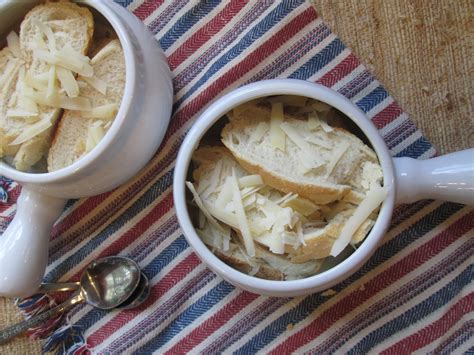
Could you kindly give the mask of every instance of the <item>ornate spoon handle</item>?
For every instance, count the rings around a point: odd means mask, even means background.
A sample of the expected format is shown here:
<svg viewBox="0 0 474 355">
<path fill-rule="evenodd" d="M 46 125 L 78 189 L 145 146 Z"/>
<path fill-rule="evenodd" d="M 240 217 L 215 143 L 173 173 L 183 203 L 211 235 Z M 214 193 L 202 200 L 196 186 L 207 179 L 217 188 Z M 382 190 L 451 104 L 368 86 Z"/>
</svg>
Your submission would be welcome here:
<svg viewBox="0 0 474 355">
<path fill-rule="evenodd" d="M 79 292 L 72 297 L 63 303 L 49 310 L 39 314 L 29 319 L 14 325 L 6 328 L 0 331 L 0 344 L 5 342 L 10 339 L 24 332 L 30 328 L 35 326 L 46 320 L 67 310 L 75 305 L 80 303 L 84 301 L 83 297 Z"/>
</svg>

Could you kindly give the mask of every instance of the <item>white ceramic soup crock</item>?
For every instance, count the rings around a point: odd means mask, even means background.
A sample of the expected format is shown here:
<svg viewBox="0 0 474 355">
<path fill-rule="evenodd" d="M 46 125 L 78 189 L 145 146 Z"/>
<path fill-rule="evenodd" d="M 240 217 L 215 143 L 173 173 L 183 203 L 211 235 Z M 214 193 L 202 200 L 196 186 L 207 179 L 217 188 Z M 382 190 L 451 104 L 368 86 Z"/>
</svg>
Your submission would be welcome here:
<svg viewBox="0 0 474 355">
<path fill-rule="evenodd" d="M 47 262 L 49 237 L 53 224 L 62 212 L 67 199 L 91 196 L 108 191 L 122 184 L 136 174 L 153 156 L 161 143 L 167 128 L 171 113 L 173 92 L 171 74 L 165 57 L 157 42 L 140 21 L 131 13 L 111 1 L 86 0 L 79 3 L 96 10 L 108 20 L 118 36 L 124 50 L 126 70 L 126 81 L 123 99 L 116 117 L 106 135 L 92 151 L 73 164 L 63 169 L 50 173 L 36 174 L 20 172 L 0 161 L 0 173 L 22 185 L 22 191 L 17 202 L 17 212 L 12 222 L 0 238 L 0 296 L 26 296 L 35 292 L 41 283 Z M 0 1 L 0 34 L 4 36 L 37 2 L 31 1 Z"/>
<path fill-rule="evenodd" d="M 286 297 L 303 295 L 327 289 L 343 280 L 360 268 L 374 252 L 384 235 L 389 225 L 395 204 L 413 202 L 420 199 L 438 199 L 474 205 L 474 149 L 467 150 L 428 160 L 420 161 L 409 158 L 392 158 L 382 138 L 373 124 L 361 110 L 346 98 L 334 91 L 320 85 L 300 80 L 284 79 L 275 79 L 250 84 L 235 90 L 217 100 L 202 113 L 187 135 L 179 151 L 174 176 L 174 199 L 178 220 L 188 241 L 202 261 L 206 263 L 212 270 L 234 285 L 248 291 L 264 295 Z M 194 150 L 198 147 L 200 140 L 209 128 L 222 116 L 231 109 L 243 103 L 258 98 L 273 95 L 295 95 L 304 96 L 322 101 L 334 107 L 343 113 L 359 127 L 371 143 L 379 159 L 383 170 L 384 184 L 389 191 L 373 228 L 360 247 L 347 258 L 328 270 L 314 276 L 299 280 L 285 281 L 264 280 L 241 273 L 218 259 L 205 245 L 197 234 L 191 221 L 187 206 L 185 182 L 188 175 L 188 169 Z"/>
</svg>

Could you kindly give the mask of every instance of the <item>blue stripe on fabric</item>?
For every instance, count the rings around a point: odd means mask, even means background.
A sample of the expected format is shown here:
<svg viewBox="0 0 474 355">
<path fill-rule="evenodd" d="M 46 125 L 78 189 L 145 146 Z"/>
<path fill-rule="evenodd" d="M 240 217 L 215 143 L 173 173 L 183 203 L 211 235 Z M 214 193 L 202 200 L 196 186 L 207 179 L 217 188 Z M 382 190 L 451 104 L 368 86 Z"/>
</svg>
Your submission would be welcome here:
<svg viewBox="0 0 474 355">
<path fill-rule="evenodd" d="M 215 74 L 227 64 L 232 61 L 242 53 L 246 49 L 263 36 L 267 32 L 281 21 L 285 17 L 299 6 L 304 3 L 304 0 L 296 0 L 292 1 L 283 1 L 255 26 L 235 45 L 221 56 L 191 88 L 180 99 L 175 102 L 174 107 L 175 110 L 188 98 L 211 78 Z"/>
<path fill-rule="evenodd" d="M 458 333 L 457 336 L 447 343 L 445 341 L 433 351 L 429 352 L 430 355 L 441 354 L 451 354 L 458 348 L 468 340 L 474 338 L 474 320 L 469 320 L 463 324 L 461 328 L 455 331 L 454 334 Z M 449 336 L 452 337 L 453 335 Z"/>
<path fill-rule="evenodd" d="M 137 343 L 138 341 L 151 332 L 156 332 L 157 324 L 161 324 L 170 318 L 173 319 L 184 308 L 190 298 L 201 291 L 204 287 L 217 277 L 214 273 L 205 268 L 195 276 L 187 281 L 179 290 L 175 290 L 165 302 L 157 305 L 147 317 L 139 322 L 139 326 L 128 330 L 124 335 L 125 340 L 119 339 L 115 339 L 102 351 L 107 352 L 111 352 L 119 354 L 126 353 L 130 346 Z"/>
<path fill-rule="evenodd" d="M 351 99 L 359 92 L 360 92 L 364 89 L 371 83 L 376 79 L 368 70 L 364 70 L 355 78 L 345 85 L 338 90 L 338 92 L 347 98 Z"/>
<path fill-rule="evenodd" d="M 168 265 L 189 246 L 183 235 L 181 235 L 160 253 L 147 265 L 142 270 L 146 276 L 151 280 Z M 74 324 L 78 326 L 84 331 L 105 316 L 109 312 L 93 308 Z"/>
<path fill-rule="evenodd" d="M 405 157 L 418 158 L 432 147 L 431 143 L 424 137 L 420 137 L 420 138 L 406 148 L 401 151 L 394 156 L 396 157 Z"/>
<path fill-rule="evenodd" d="M 402 287 L 405 292 L 401 294 L 401 290 L 397 290 L 389 296 L 394 302 L 386 304 L 386 299 L 382 302 L 386 305 L 379 309 L 369 308 L 366 317 L 349 329 L 344 334 L 344 339 L 339 339 L 321 349 L 321 345 L 314 349 L 316 352 L 321 351 L 334 353 L 350 339 L 358 334 L 371 325 L 395 310 L 401 306 L 399 305 L 405 304 L 430 287 L 440 281 L 449 274 L 457 269 L 463 263 L 472 256 L 474 249 L 474 243 L 466 243 L 445 258 L 427 271 L 411 280 Z"/>
<path fill-rule="evenodd" d="M 324 67 L 334 59 L 338 55 L 342 52 L 345 48 L 344 44 L 339 40 L 341 39 L 336 38 L 323 49 L 315 55 L 299 68 L 291 74 L 290 73 L 289 78 L 305 80 L 312 76 Z"/>
<path fill-rule="evenodd" d="M 137 350 L 136 353 L 150 353 L 157 350 L 159 348 L 164 345 L 203 314 L 219 302 L 236 288 L 226 281 L 222 281 L 198 300 L 196 301 L 184 311 L 181 314 L 153 339 Z"/>
<path fill-rule="evenodd" d="M 166 50 L 172 46 L 175 41 L 179 38 L 200 20 L 207 15 L 222 1 L 218 0 L 199 1 L 197 5 L 192 8 L 181 17 L 163 36 L 160 40 L 160 44 L 163 50 L 167 51 Z"/>
<path fill-rule="evenodd" d="M 373 256 L 353 275 L 333 288 L 338 293 L 362 277 L 416 240 L 420 238 L 451 216 L 463 208 L 463 205 L 450 203 L 444 203 L 437 208 L 424 216 L 414 224 L 377 249 Z M 329 298 L 321 296 L 321 292 L 307 297 L 296 307 L 288 311 L 271 323 L 249 340 L 246 344 L 241 347 L 237 353 L 242 354 L 253 353 L 260 350 L 279 336 L 287 329 L 287 324 L 295 324 L 300 322 L 306 318 L 312 313 L 321 305 L 326 302 Z"/>
<path fill-rule="evenodd" d="M 474 265 L 470 264 L 466 269 L 447 285 L 423 301 L 397 317 L 389 321 L 363 338 L 358 344 L 352 347 L 348 354 L 357 354 L 366 353 L 378 344 L 402 330 L 412 326 L 418 321 L 429 315 L 452 300 L 462 289 L 473 281 L 474 277 Z"/>
<path fill-rule="evenodd" d="M 388 93 L 382 86 L 378 86 L 370 93 L 357 102 L 356 103 L 356 104 L 360 109 L 366 113 L 376 106 L 388 97 Z"/>
<path fill-rule="evenodd" d="M 249 83 L 260 80 L 276 78 L 290 67 L 294 65 L 305 55 L 310 51 L 318 44 L 328 37 L 331 33 L 330 29 L 324 24 L 322 24 L 312 30 L 302 38 L 292 47 L 287 50 L 281 55 L 279 57 L 272 61 L 272 65 L 266 67 L 251 78 L 245 82 Z"/>
<path fill-rule="evenodd" d="M 154 184 L 138 199 L 134 205 L 127 209 L 127 213 L 123 213 L 118 217 L 102 231 L 100 233 L 90 240 L 72 255 L 63 260 L 60 264 L 48 273 L 45 277 L 46 282 L 53 282 L 61 277 L 65 273 L 69 271 L 72 267 L 78 264 L 104 241 L 117 231 L 134 217 L 155 201 L 163 192 L 171 186 L 173 177 L 173 170 L 170 170 L 159 180 Z"/>
<path fill-rule="evenodd" d="M 133 1 L 134 0 L 114 0 L 115 2 L 116 3 L 124 7 L 128 7 Z"/>
</svg>

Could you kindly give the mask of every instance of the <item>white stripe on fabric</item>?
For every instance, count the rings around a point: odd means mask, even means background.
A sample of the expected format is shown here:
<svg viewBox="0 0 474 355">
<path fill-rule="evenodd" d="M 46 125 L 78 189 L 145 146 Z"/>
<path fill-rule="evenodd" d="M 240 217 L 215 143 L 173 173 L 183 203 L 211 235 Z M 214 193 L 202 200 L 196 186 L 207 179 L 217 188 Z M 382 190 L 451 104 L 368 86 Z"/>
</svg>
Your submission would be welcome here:
<svg viewBox="0 0 474 355">
<path fill-rule="evenodd" d="M 391 96 L 387 96 L 387 97 L 375 106 L 372 108 L 366 113 L 369 118 L 372 119 L 379 113 L 385 109 L 391 104 L 395 101 L 393 99 Z M 380 85 L 380 82 L 377 83 Z"/>
<path fill-rule="evenodd" d="M 232 17 L 231 21 L 227 22 L 222 28 L 209 39 L 207 43 L 212 42 L 214 38 L 218 41 L 223 37 L 225 33 L 229 32 L 237 22 L 241 20 L 241 14 L 245 13 L 248 9 L 247 8 L 254 5 L 250 2 L 245 4 L 243 8 L 239 11 L 239 13 Z M 200 56 L 189 55 L 182 63 L 172 71 L 175 75 L 180 73 L 192 63 L 198 60 Z M 198 50 L 203 52 L 207 49 L 205 44 Z M 181 46 L 184 42 L 179 41 Z M 231 46 L 233 42 L 227 45 Z M 174 53 L 175 49 L 170 53 Z M 219 54 L 223 53 L 221 51 Z M 214 19 L 210 19 L 210 21 Z M 213 58 L 214 60 L 217 58 Z"/>
<path fill-rule="evenodd" d="M 314 82 L 321 78 L 326 74 L 332 70 L 352 53 L 350 51 L 348 48 L 346 48 L 340 53 L 332 60 L 308 79 L 309 81 Z M 346 79 L 348 75 L 346 75 L 341 81 L 346 81 L 348 79 Z"/>
<path fill-rule="evenodd" d="M 299 297 L 295 297 L 287 303 L 281 306 L 269 315 L 258 324 L 257 324 L 255 328 L 251 329 L 241 338 L 225 350 L 226 353 L 230 353 L 234 352 L 244 345 L 260 331 L 264 329 L 281 316 L 285 313 L 294 308 L 298 306 L 301 301 L 306 297 L 300 295 Z M 266 300 L 270 297 L 261 296 Z"/>
<path fill-rule="evenodd" d="M 143 4 L 146 0 L 134 0 L 133 2 L 128 5 L 127 9 L 132 12 L 136 10 L 139 6 Z"/>
<path fill-rule="evenodd" d="M 328 339 L 332 334 L 358 316 L 361 312 L 370 312 L 372 306 L 383 299 L 390 298 L 397 299 L 397 292 L 412 281 L 418 276 L 435 267 L 440 262 L 454 252 L 466 242 L 460 238 L 436 256 L 427 261 L 389 286 L 377 293 L 339 320 L 323 333 L 314 340 L 306 345 L 298 349 L 298 351 L 304 352 L 312 349 Z M 395 310 L 385 315 L 362 330 L 358 332 L 356 336 L 346 340 L 348 344 L 354 344 L 359 342 L 366 335 L 371 332 L 367 328 L 376 329 L 384 325 L 388 319 L 392 319 L 396 317 L 395 312 L 400 311 L 400 314 L 407 310 L 402 307 L 397 307 Z M 353 293 L 355 288 L 351 288 L 350 292 L 343 292 L 331 301 L 332 305 L 348 294 Z M 428 297 L 433 293 L 424 291 L 403 304 L 415 305 L 413 300 L 417 297 L 424 295 Z M 392 265 L 399 261 L 415 249 L 406 248 L 398 260 L 393 260 Z M 430 233 L 430 240 L 442 231 L 443 228 L 437 228 Z M 396 343 L 405 336 L 398 332 L 395 341 Z M 413 334 L 413 328 L 408 328 L 405 333 Z M 437 283 L 431 287 L 436 287 L 440 288 L 440 284 Z M 385 344 L 385 348 L 389 346 Z M 381 272 L 387 268 L 384 268 Z"/>
<path fill-rule="evenodd" d="M 472 321 L 474 318 L 474 312 L 468 312 L 455 323 L 444 335 L 437 339 L 433 342 L 418 350 L 413 353 L 413 355 L 417 355 L 418 354 L 423 355 L 431 353 L 435 351 L 437 347 L 459 330 L 465 325 L 467 321 Z"/>
<path fill-rule="evenodd" d="M 314 313 L 321 314 L 334 305 L 337 301 L 342 299 L 346 296 L 365 286 L 366 283 L 375 278 L 382 272 L 396 263 L 406 255 L 412 252 L 416 248 L 406 248 L 391 258 L 375 268 L 359 279 L 353 284 L 340 292 L 315 310 Z M 384 244 L 404 230 L 408 228 L 426 215 L 432 209 L 439 206 L 432 206 L 430 205 L 409 219 L 400 224 L 397 228 L 399 230 L 391 230 L 384 239 Z M 295 326 L 294 329 L 285 334 L 288 337 L 296 333 L 301 329 L 309 325 L 315 319 L 309 316 Z M 285 339 L 275 339 L 272 343 L 272 347 L 277 345 Z M 372 296 L 381 299 L 379 296 L 383 291 L 378 291 L 380 292 Z M 322 340 L 323 333 L 317 338 Z M 357 308 L 357 315 L 359 312 L 359 308 Z M 397 258 L 398 255 L 402 255 L 398 258 Z M 269 349 L 271 344 L 269 344 Z"/>
<path fill-rule="evenodd" d="M 417 159 L 422 160 L 427 159 L 433 157 L 436 153 L 436 149 L 432 147 L 430 147 L 427 151 L 417 158 Z"/>
<path fill-rule="evenodd" d="M 137 224 L 154 208 L 156 204 L 160 203 L 169 193 L 167 194 L 162 194 L 155 200 L 155 204 L 151 204 L 147 206 L 130 219 L 116 231 L 109 236 L 100 244 L 101 250 L 105 250 L 109 246 L 117 240 L 117 235 L 120 238 Z M 69 279 L 80 270 L 94 260 L 101 251 L 97 249 L 93 251 L 79 263 L 75 265 L 68 272 L 61 276 L 60 280 L 67 280 Z M 55 268 L 80 249 L 90 242 L 91 238 L 87 238 L 70 250 L 64 253 L 65 254 L 49 266 L 51 270 Z M 98 235 L 115 221 L 117 217 L 125 212 L 130 206 L 130 201 L 112 217 L 109 220 L 107 224 L 95 230 L 91 237 L 92 238 Z"/>
<path fill-rule="evenodd" d="M 166 51 L 169 54 L 171 54 L 182 45 L 200 29 L 206 26 L 208 22 L 212 21 L 225 7 L 229 3 L 225 2 L 221 2 L 221 3 L 211 10 L 211 12 L 207 13 L 204 19 L 205 23 L 204 24 L 203 20 L 198 21 L 193 25 L 174 42 Z M 194 3 L 191 0 L 190 3 Z M 193 4 L 196 5 L 196 3 Z"/>
<path fill-rule="evenodd" d="M 406 121 L 409 120 L 407 114 L 403 112 L 402 114 L 401 114 L 396 118 L 381 129 L 379 131 L 381 135 L 385 137 L 386 136 L 392 131 L 396 129 Z"/>
<path fill-rule="evenodd" d="M 188 335 L 195 329 L 209 319 L 221 309 L 231 302 L 243 292 L 237 288 L 232 291 L 220 301 L 209 309 L 204 313 L 196 319 L 178 334 L 171 339 L 167 344 L 159 349 L 160 353 L 164 353 L 178 343 Z M 240 312 L 234 316 L 228 321 L 230 322 L 237 317 L 240 318 Z M 253 305 L 252 301 L 249 305 Z M 196 352 L 194 348 L 192 351 Z M 208 341 L 209 337 L 205 340 Z M 219 276 L 218 278 L 222 280 Z"/>
<path fill-rule="evenodd" d="M 361 64 L 360 64 L 355 68 L 347 75 L 341 80 L 340 80 L 334 84 L 331 88 L 336 91 L 340 90 L 343 87 L 348 83 L 355 79 L 358 76 L 365 71 L 366 71 L 366 68 Z"/>
<path fill-rule="evenodd" d="M 169 317 L 150 332 L 143 336 L 128 347 L 127 346 L 127 351 L 131 352 L 136 351 L 141 347 L 145 345 L 155 337 L 177 318 L 190 306 L 193 304 L 205 294 L 221 282 L 224 281 L 219 277 L 215 277 L 207 283 L 204 288 L 194 294 L 185 301 L 176 311 L 173 315 Z M 206 269 L 205 264 L 200 264 L 198 268 L 196 268 L 196 273 L 201 272 Z M 103 349 L 107 351 L 104 347 Z"/>
<path fill-rule="evenodd" d="M 401 224 L 391 231 L 393 234 L 390 239 L 394 237 L 402 231 L 415 223 L 416 220 L 420 219 L 430 211 L 440 205 L 432 204 Z M 345 295 L 352 292 L 356 288 L 360 287 L 372 277 L 371 275 L 367 274 L 356 282 L 355 284 L 338 294 L 341 298 Z M 309 316 L 295 325 L 293 329 L 284 333 L 285 337 L 287 337 L 295 333 L 300 329 L 303 328 L 311 323 L 313 319 Z M 237 349 L 249 341 L 255 334 L 251 332 L 249 332 L 235 344 L 231 348 L 227 349 L 230 352 Z M 317 308 L 316 312 L 320 313 L 332 306 L 331 300 Z M 256 326 L 260 329 L 264 329 L 273 319 L 267 322 L 263 321 Z M 270 349 L 272 344 L 276 345 L 282 341 L 279 337 L 267 346 L 266 349 Z M 279 316 L 289 310 L 288 306 L 279 308 Z M 300 297 L 297 303 L 298 303 L 305 297 Z M 387 235 L 384 240 L 388 242 Z M 295 302 L 296 307 L 296 299 L 291 302 Z"/>
<path fill-rule="evenodd" d="M 119 339 L 124 339 L 129 336 L 130 331 L 139 330 L 142 323 L 147 322 L 155 316 L 153 315 L 177 293 L 185 287 L 187 283 L 200 273 L 205 270 L 205 264 L 200 264 L 169 289 L 159 298 L 152 304 L 141 312 L 140 315 L 134 318 L 118 329 L 106 339 L 95 347 L 93 351 L 102 352 L 107 351 L 106 348 Z M 156 286 L 161 278 L 170 271 L 191 254 L 191 251 L 188 249 L 177 257 L 153 279 L 151 281 L 152 285 Z M 175 313 L 159 325 L 160 330 L 164 328 L 164 324 L 168 324 L 170 322 L 170 318 L 174 318 L 178 315 Z M 100 329 L 102 327 L 94 325 L 94 326 L 88 329 L 87 334 L 89 335 Z M 148 339 L 147 335 L 142 334 L 139 340 L 140 342 L 144 339 Z M 103 319 L 100 322 L 104 324 L 106 323 Z M 111 320 L 113 318 L 108 318 L 107 322 Z M 135 345 L 138 344 L 136 340 L 134 340 Z M 131 349 L 126 350 L 131 352 Z"/>
<path fill-rule="evenodd" d="M 380 86 L 380 82 L 377 80 L 373 80 L 372 82 L 363 89 L 357 93 L 354 97 L 351 98 L 351 101 L 355 103 L 359 102 L 359 101 L 367 96 L 375 89 L 379 86 Z M 372 108 L 371 112 L 373 110 Z M 366 113 L 367 115 L 369 114 L 367 113 Z"/>
<path fill-rule="evenodd" d="M 411 135 L 395 146 L 390 149 L 390 152 L 393 157 L 405 149 L 419 139 L 423 137 L 421 131 L 417 130 L 411 134 Z"/>
<path fill-rule="evenodd" d="M 287 77 L 296 70 L 294 69 L 301 66 L 315 55 L 315 48 L 319 49 L 318 51 L 323 49 L 337 37 L 331 34 L 325 38 L 315 47 L 308 51 L 305 55 L 298 59 L 298 61 L 277 76 L 280 77 Z M 248 82 L 253 77 L 261 72 L 267 68 L 272 66 L 272 64 L 266 61 L 263 61 L 249 71 L 241 78 L 242 82 Z M 290 43 L 286 42 L 279 47 L 272 55 L 277 58 L 286 53 L 291 48 L 294 43 L 288 44 Z M 303 32 L 307 28 L 308 33 L 312 28 L 322 24 L 322 20 L 317 19 L 313 25 L 313 21 L 298 31 L 299 33 Z"/>
<path fill-rule="evenodd" d="M 227 332 L 237 321 L 246 317 L 251 313 L 269 298 L 260 296 L 252 302 L 238 312 L 237 317 L 238 315 L 238 320 L 237 319 L 233 322 L 227 323 L 222 327 L 217 330 L 204 341 L 194 348 L 192 350 L 193 353 L 203 353 L 209 345 L 213 344 L 217 340 L 222 337 L 225 337 Z M 234 315 L 233 319 L 236 317 Z"/>
<path fill-rule="evenodd" d="M 199 74 L 178 93 L 175 93 L 175 99 L 181 99 L 185 93 L 189 91 L 193 86 L 197 82 L 203 77 L 211 66 L 227 53 L 227 51 L 240 41 L 248 32 L 251 32 L 252 28 L 265 18 L 266 15 L 279 5 L 277 1 L 274 6 L 266 10 L 260 17 L 258 22 L 256 22 L 245 31 L 241 33 L 237 39 L 233 41 L 231 45 L 226 50 L 222 52 L 212 61 L 207 64 Z M 243 50 L 239 55 L 241 58 L 245 58 L 250 54 L 266 43 L 269 39 L 275 35 L 275 31 L 269 30 L 252 44 Z M 211 87 L 216 81 L 220 79 L 221 75 L 228 72 L 236 65 L 236 61 L 234 60 L 228 62 L 208 79 L 206 82 L 205 87 Z M 192 95 L 187 98 L 187 101 L 190 102 L 202 93 L 202 87 L 199 89 L 194 91 Z M 234 82 L 224 90 L 226 92 L 230 91 L 237 85 L 245 81 L 245 80 L 240 79 Z M 304 6 L 301 6 L 292 11 L 292 17 L 296 17 L 305 10 Z M 267 65 L 271 65 L 271 63 L 266 63 Z"/>
</svg>

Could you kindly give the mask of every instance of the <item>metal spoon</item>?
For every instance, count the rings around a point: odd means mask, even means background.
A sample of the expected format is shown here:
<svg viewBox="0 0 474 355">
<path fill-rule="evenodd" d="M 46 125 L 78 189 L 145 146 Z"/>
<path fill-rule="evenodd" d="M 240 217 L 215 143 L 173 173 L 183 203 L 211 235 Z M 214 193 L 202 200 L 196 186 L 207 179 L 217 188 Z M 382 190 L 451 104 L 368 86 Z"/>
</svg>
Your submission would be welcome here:
<svg viewBox="0 0 474 355">
<path fill-rule="evenodd" d="M 69 299 L 63 303 L 49 310 L 18 324 L 12 326 L 0 331 L 0 343 L 2 343 L 51 317 L 61 313 L 84 301 L 93 306 L 104 310 L 115 308 L 130 298 L 139 284 L 141 272 L 138 266 L 133 260 L 123 257 L 114 256 L 100 259 L 91 263 L 84 272 L 81 277 L 79 290 Z"/>
<path fill-rule="evenodd" d="M 126 300 L 115 308 L 126 310 L 134 308 L 142 304 L 148 297 L 150 292 L 150 288 L 149 281 L 145 274 L 142 271 L 139 283 L 132 295 Z M 78 290 L 80 286 L 80 282 L 64 282 L 60 283 L 42 283 L 37 293 L 44 293 L 48 294 L 58 292 L 70 291 L 74 291 Z"/>
</svg>

